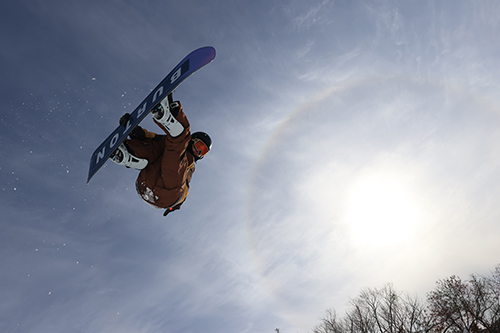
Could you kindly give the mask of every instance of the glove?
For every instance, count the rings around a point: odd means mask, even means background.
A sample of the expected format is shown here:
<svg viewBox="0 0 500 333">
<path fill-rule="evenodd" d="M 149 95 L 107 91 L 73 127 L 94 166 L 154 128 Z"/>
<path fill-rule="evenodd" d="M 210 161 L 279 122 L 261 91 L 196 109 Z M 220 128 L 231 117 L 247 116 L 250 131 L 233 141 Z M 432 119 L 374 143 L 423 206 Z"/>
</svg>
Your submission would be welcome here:
<svg viewBox="0 0 500 333">
<path fill-rule="evenodd" d="M 180 204 L 177 205 L 173 207 L 169 208 L 166 209 L 163 215 L 165 217 L 170 213 L 174 211 L 179 210 L 181 206 Z"/>
<path fill-rule="evenodd" d="M 119 122 L 120 126 L 126 126 L 126 125 L 128 122 L 130 118 L 130 114 L 129 113 L 125 113 L 120 119 Z"/>
<path fill-rule="evenodd" d="M 151 132 L 148 131 L 139 126 L 136 126 L 130 133 L 129 135 L 131 139 L 138 140 L 144 140 L 148 138 L 150 139 L 155 137 L 156 135 L 155 133 Z M 131 115 L 127 113 L 120 118 L 119 122 L 120 126 L 126 126 L 129 120 Z"/>
</svg>

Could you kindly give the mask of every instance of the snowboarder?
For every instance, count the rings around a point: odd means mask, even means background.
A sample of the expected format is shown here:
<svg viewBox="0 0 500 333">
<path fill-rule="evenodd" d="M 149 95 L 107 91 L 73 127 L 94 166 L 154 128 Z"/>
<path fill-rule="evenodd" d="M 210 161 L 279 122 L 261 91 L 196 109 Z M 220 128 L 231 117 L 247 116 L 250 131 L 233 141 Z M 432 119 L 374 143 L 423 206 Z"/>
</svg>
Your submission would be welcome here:
<svg viewBox="0 0 500 333">
<path fill-rule="evenodd" d="M 136 189 L 140 197 L 147 203 L 156 208 L 165 209 L 164 216 L 180 208 L 189 193 L 189 184 L 195 169 L 195 162 L 203 158 L 210 151 L 212 144 L 211 138 L 205 132 L 198 132 L 191 134 L 189 122 L 179 101 L 173 102 L 170 95 L 151 112 L 154 122 L 164 131 L 166 135 L 159 135 L 137 126 L 131 132 L 128 139 L 118 146 L 110 157 L 112 161 L 120 165 L 140 170 L 136 183 Z M 126 114 L 120 118 L 120 125 L 125 127 L 131 115 Z"/>
</svg>

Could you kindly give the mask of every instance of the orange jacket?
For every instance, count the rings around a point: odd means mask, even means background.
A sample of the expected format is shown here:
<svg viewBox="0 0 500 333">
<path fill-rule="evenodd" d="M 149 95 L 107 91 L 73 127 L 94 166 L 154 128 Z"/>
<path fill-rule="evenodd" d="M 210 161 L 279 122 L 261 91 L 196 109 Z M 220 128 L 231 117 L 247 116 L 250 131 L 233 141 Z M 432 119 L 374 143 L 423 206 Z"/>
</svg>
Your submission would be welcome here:
<svg viewBox="0 0 500 333">
<path fill-rule="evenodd" d="M 140 197 L 149 204 L 157 208 L 168 208 L 182 204 L 186 198 L 189 192 L 189 183 L 194 172 L 194 156 L 187 149 L 191 138 L 189 122 L 181 107 L 179 113 L 176 118 L 184 127 L 184 132 L 180 135 L 174 138 L 168 132 L 161 124 L 155 121 L 156 124 L 164 131 L 166 135 L 159 135 L 143 140 L 127 140 L 127 143 L 137 157 L 148 159 L 148 165 L 140 172 L 136 182 L 136 188 Z M 151 137 L 153 133 L 145 131 L 147 137 Z"/>
</svg>

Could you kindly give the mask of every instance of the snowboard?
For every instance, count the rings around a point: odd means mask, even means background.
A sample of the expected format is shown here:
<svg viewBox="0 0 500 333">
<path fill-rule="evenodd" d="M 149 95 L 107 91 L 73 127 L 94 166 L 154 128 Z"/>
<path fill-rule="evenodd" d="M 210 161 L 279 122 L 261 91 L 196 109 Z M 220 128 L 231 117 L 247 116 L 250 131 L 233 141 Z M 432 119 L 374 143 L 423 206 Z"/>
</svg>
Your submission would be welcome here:
<svg viewBox="0 0 500 333">
<path fill-rule="evenodd" d="M 128 123 L 124 126 L 119 126 L 96 148 L 91 157 L 87 183 L 88 184 L 97 171 L 102 167 L 116 148 L 126 139 L 129 134 L 162 100 L 171 95 L 172 91 L 180 85 L 186 78 L 199 69 L 211 62 L 215 57 L 216 52 L 213 47 L 208 46 L 197 49 L 186 56 L 160 83 L 139 105 L 131 114 Z"/>
</svg>

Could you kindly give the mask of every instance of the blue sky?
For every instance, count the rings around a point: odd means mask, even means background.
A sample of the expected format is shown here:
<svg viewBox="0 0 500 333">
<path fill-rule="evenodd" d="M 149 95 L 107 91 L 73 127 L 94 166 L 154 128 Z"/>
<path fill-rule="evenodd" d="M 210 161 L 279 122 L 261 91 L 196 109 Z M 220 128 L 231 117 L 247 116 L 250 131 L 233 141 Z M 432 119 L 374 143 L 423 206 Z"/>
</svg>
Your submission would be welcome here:
<svg viewBox="0 0 500 333">
<path fill-rule="evenodd" d="M 452 275 L 486 274 L 499 263 L 500 243 L 500 168 L 500 75 L 500 5 L 495 1 L 197 1 L 95 1 L 15 0 L 0 3 L 1 108 L 0 127 L 1 232 L 0 237 L 0 332 L 275 332 L 304 332 L 312 328 L 328 307 L 341 313 L 361 288 L 393 283 L 396 289 L 424 298 L 438 280 Z M 216 59 L 180 85 L 173 96 L 182 103 L 194 131 L 207 131 L 215 142 L 211 154 L 198 163 L 186 204 L 167 218 L 141 201 L 133 189 L 137 172 L 109 163 L 86 185 L 89 159 L 94 149 L 115 128 L 122 113 L 131 112 L 186 54 L 207 44 L 217 49 Z M 149 118 L 142 122 L 149 130 L 157 130 Z"/>
</svg>

